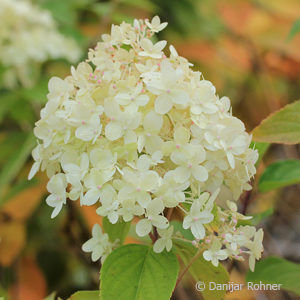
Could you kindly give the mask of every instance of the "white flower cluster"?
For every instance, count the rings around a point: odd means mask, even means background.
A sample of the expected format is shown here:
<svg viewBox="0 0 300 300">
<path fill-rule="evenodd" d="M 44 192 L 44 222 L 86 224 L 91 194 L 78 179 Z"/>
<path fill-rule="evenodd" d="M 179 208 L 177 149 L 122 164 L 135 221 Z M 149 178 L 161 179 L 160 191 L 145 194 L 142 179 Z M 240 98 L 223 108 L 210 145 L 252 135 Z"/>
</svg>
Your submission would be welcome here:
<svg viewBox="0 0 300 300">
<path fill-rule="evenodd" d="M 4 86 L 14 86 L 19 79 L 23 85 L 28 85 L 33 63 L 42 63 L 48 59 L 65 58 L 72 62 L 78 61 L 80 54 L 80 50 L 73 40 L 65 37 L 58 32 L 56 24 L 50 13 L 41 9 L 37 6 L 26 0 L 0 0 L 0 51 L 1 55 L 0 60 L 0 64 L 5 68 L 4 81 Z"/>
<path fill-rule="evenodd" d="M 189 62 L 178 54 L 171 45 L 169 58 L 163 51 L 167 41 L 152 42 L 150 38 L 165 27 L 168 23 L 161 23 L 157 16 L 151 21 L 135 20 L 133 26 L 124 22 L 119 26 L 112 25 L 111 35 L 105 34 L 95 48 L 90 50 L 87 61 L 71 68 L 71 75 L 63 80 L 55 77 L 50 80 L 48 100 L 34 131 L 39 143 L 32 153 L 35 161 L 28 178 L 32 178 L 39 169 L 45 170 L 50 179 L 47 187 L 50 194 L 46 201 L 53 209 L 52 218 L 58 214 L 68 198 L 72 200 L 80 199 L 81 205 L 100 204 L 97 214 L 107 217 L 112 224 L 122 220 L 128 222 L 138 216 L 136 231 L 139 236 L 148 235 L 155 226 L 160 237 L 154 245 L 154 250 L 159 253 L 165 248 L 169 251 L 172 246 L 173 229 L 165 215 L 166 210 L 179 207 L 184 213 L 183 227 L 192 231 L 197 246 L 212 234 L 211 223 L 221 216 L 224 220 L 219 235 L 207 239 L 204 257 L 216 265 L 218 260 L 227 257 L 239 257 L 240 249 L 246 248 L 251 257 L 258 258 L 261 248 L 257 244 L 255 229 L 237 228 L 232 218 L 232 214 L 239 218 L 240 214 L 224 212 L 216 206 L 215 201 L 220 189 L 224 185 L 231 189 L 235 199 L 244 191 L 252 187 L 247 183 L 256 172 L 255 165 L 258 156 L 257 152 L 249 148 L 251 138 L 245 131 L 244 123 L 231 115 L 230 102 L 227 97 L 219 98 L 212 83 L 203 79 L 200 72 L 193 71 Z M 259 232 L 260 243 L 262 237 Z"/>
<path fill-rule="evenodd" d="M 114 245 L 109 241 L 109 239 L 108 234 L 102 232 L 102 230 L 99 224 L 95 224 L 93 227 L 92 232 L 92 238 L 90 239 L 82 245 L 82 250 L 86 252 L 91 252 L 92 254 L 91 255 L 92 261 L 96 261 L 100 259 L 101 257 L 101 262 L 103 263 L 105 259 L 112 251 Z"/>
</svg>

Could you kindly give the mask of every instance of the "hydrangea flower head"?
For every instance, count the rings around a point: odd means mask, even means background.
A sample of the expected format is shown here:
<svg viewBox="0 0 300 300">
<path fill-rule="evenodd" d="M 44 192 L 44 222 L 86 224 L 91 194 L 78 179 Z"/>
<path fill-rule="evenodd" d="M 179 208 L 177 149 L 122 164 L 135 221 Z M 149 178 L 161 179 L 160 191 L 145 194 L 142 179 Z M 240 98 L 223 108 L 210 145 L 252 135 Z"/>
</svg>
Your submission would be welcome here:
<svg viewBox="0 0 300 300">
<path fill-rule="evenodd" d="M 79 48 L 73 40 L 65 37 L 59 33 L 56 23 L 49 12 L 41 9 L 27 0 L 0 0 L 0 51 L 1 55 L 0 59 L 0 63 L 4 68 L 4 73 L 3 80 L 6 87 L 12 86 L 16 84 L 18 80 L 24 85 L 27 86 L 31 84 L 30 79 L 32 71 L 32 65 L 42 63 L 49 59 L 64 58 L 72 62 L 78 61 L 80 54 Z"/>
<path fill-rule="evenodd" d="M 171 249 L 173 232 L 165 213 L 167 209 L 180 208 L 184 214 L 183 227 L 191 231 L 195 239 L 194 243 L 206 250 L 204 257 L 215 265 L 221 260 L 231 257 L 241 259 L 241 252 L 249 253 L 251 260 L 258 258 L 262 248 L 258 240 L 263 237 L 252 232 L 240 238 L 243 227 L 237 227 L 237 220 L 242 216 L 236 212 L 234 204 L 225 210 L 216 205 L 216 199 L 221 188 L 225 186 L 231 190 L 234 198 L 238 198 L 242 192 L 251 188 L 248 182 L 256 172 L 255 165 L 258 156 L 257 152 L 249 147 L 251 138 L 245 131 L 244 124 L 231 114 L 230 102 L 227 97 L 219 98 L 212 83 L 204 79 L 201 73 L 192 69 L 192 65 L 184 58 L 179 56 L 173 46 L 166 49 L 166 41 L 152 42 L 151 37 L 165 27 L 166 23 L 161 23 L 157 16 L 151 21 L 135 20 L 133 24 L 123 23 L 119 26 L 113 25 L 110 35 L 105 34 L 94 49 L 90 49 L 87 60 L 71 70 L 71 75 L 64 79 L 52 78 L 49 83 L 48 102 L 41 112 L 41 118 L 36 124 L 34 132 L 39 142 L 33 153 L 35 161 L 30 178 L 40 169 L 47 172 L 51 183 L 48 187 L 50 194 L 47 199 L 48 204 L 54 207 L 53 217 L 61 210 L 66 201 L 79 199 L 82 205 L 98 204 L 97 214 L 108 218 L 113 224 L 121 220 L 129 222 L 134 218 L 138 219 L 136 230 L 138 235 L 145 236 L 156 227 L 160 236 L 153 249 L 158 252 Z M 212 231 L 212 222 L 220 226 Z"/>
</svg>

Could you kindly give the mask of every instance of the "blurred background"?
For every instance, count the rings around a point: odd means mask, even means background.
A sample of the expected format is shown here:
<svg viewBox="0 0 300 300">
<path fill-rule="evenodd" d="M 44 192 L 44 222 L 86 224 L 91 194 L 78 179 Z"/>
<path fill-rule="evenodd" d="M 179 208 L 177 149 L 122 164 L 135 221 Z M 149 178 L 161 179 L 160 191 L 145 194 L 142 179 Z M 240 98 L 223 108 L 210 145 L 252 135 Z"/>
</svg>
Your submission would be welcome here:
<svg viewBox="0 0 300 300">
<path fill-rule="evenodd" d="M 234 115 L 243 119 L 249 132 L 272 112 L 300 98 L 300 34 L 289 39 L 290 28 L 300 17 L 300 0 L 275 0 L 271 1 L 257 0 L 116 0 L 108 1 L 86 0 L 31 0 L 34 6 L 19 8 L 18 13 L 32 21 L 31 28 L 42 28 L 53 32 L 53 36 L 38 33 L 32 30 L 36 44 L 31 41 L 30 30 L 26 30 L 26 36 L 18 35 L 23 26 L 18 17 L 8 18 L 6 9 L 14 16 L 12 11 L 18 0 L 0 0 L 0 208 L 0 295 L 9 300 L 41 300 L 55 290 L 61 298 L 66 299 L 76 290 L 98 289 L 99 265 L 91 262 L 90 257 L 81 251 L 81 244 L 89 238 L 91 228 L 95 222 L 101 223 L 101 218 L 96 215 L 94 207 L 82 207 L 70 202 L 55 220 L 50 220 L 51 208 L 44 203 L 47 179 L 41 174 L 31 181 L 26 180 L 32 163 L 30 155 L 35 142 L 31 133 L 42 106 L 46 103 L 47 83 L 51 76 L 64 77 L 69 74 L 71 66 L 86 58 L 88 48 L 95 46 L 102 33 L 109 32 L 111 24 L 141 18 L 152 18 L 155 14 L 170 25 L 158 36 L 174 45 L 180 55 L 190 60 L 206 79 L 214 83 L 220 96 L 227 95 L 232 101 Z M 258 194 L 255 180 L 253 193 L 241 196 L 240 209 L 257 216 L 256 224 L 264 229 L 265 233 L 263 257 L 275 255 L 300 263 L 300 185 L 295 185 L 279 190 Z M 299 158 L 299 146 L 272 145 L 268 149 L 258 169 L 259 174 L 272 162 L 282 159 Z M 270 292 L 252 292 L 244 290 L 227 294 L 225 299 L 300 299 L 288 291 Z M 187 276 L 174 294 L 173 300 L 203 299 L 194 288 L 194 281 Z M 247 264 L 230 262 L 225 266 L 230 270 L 230 282 L 243 283 L 248 269 Z M 35 19 L 34 14 L 39 15 L 39 9 L 45 13 L 43 20 Z M 58 45 L 50 49 L 52 39 Z M 42 50 L 37 49 L 39 45 L 44 46 Z"/>
</svg>

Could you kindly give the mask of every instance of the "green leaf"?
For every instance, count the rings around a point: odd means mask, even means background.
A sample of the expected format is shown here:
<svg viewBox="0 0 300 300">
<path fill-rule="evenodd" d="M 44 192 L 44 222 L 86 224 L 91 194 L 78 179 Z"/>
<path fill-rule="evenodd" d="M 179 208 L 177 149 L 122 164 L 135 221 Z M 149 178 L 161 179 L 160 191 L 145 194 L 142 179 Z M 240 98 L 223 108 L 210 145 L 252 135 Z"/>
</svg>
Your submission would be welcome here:
<svg viewBox="0 0 300 300">
<path fill-rule="evenodd" d="M 30 153 L 36 142 L 34 135 L 30 133 L 26 138 L 26 139 L 21 147 L 16 149 L 11 155 L 7 162 L 4 165 L 0 173 L 0 196 L 3 192 L 3 189 L 5 186 L 7 184 L 15 177 L 23 166 Z"/>
<path fill-rule="evenodd" d="M 169 223 L 174 227 L 174 233 L 179 232 L 184 238 L 189 240 L 193 240 L 195 239 L 190 230 L 184 229 L 182 226 L 182 222 L 176 221 L 174 220 Z"/>
<path fill-rule="evenodd" d="M 110 223 L 110 222 L 106 216 L 104 219 L 103 217 L 103 223 L 102 223 L 104 231 L 108 234 L 111 241 L 111 242 L 115 242 L 116 238 L 117 239 L 120 241 L 120 245 L 122 245 L 123 244 L 126 237 L 130 228 L 130 222 L 119 221 L 115 224 Z"/>
<path fill-rule="evenodd" d="M 50 11 L 55 19 L 60 23 L 68 26 L 72 26 L 74 25 L 76 20 L 76 16 L 75 9 L 74 9 L 72 1 L 51 0 L 45 0 L 42 2 L 42 6 L 46 9 Z"/>
<path fill-rule="evenodd" d="M 277 284 L 282 284 L 281 288 L 282 288 L 295 293 L 295 294 L 300 295 L 300 265 L 275 256 L 271 256 L 256 263 L 255 270 L 254 272 L 249 271 L 246 277 L 246 281 L 249 282 L 259 283 L 260 281 L 264 283 Z"/>
<path fill-rule="evenodd" d="M 228 283 L 229 279 L 229 275 L 225 268 L 220 263 L 217 268 L 213 266 L 212 263 L 207 261 L 200 255 L 194 263 L 189 267 L 189 272 L 196 281 L 204 282 L 206 287 L 202 293 L 203 297 L 208 300 L 218 300 L 223 298 L 226 292 L 225 290 L 217 290 L 209 289 L 209 283 L 213 282 L 217 284 L 224 284 Z M 175 244 L 177 253 L 180 257 L 185 265 L 187 265 L 197 252 L 196 248 L 189 244 L 184 242 L 177 241 L 173 244 Z"/>
<path fill-rule="evenodd" d="M 45 298 L 43 299 L 46 300 L 55 300 L 56 298 L 56 292 L 53 292 Z"/>
<path fill-rule="evenodd" d="M 99 292 L 98 290 L 96 291 L 79 291 L 73 294 L 68 300 L 99 300 L 100 298 Z"/>
<path fill-rule="evenodd" d="M 26 138 L 26 134 L 24 132 L 20 132 L 14 131 L 15 132 L 9 131 L 11 132 L 6 131 L 8 132 L 3 132 L 3 136 L 0 140 L 0 164 L 4 164 L 9 158 L 16 148 L 19 149 L 24 142 Z"/>
<path fill-rule="evenodd" d="M 48 83 L 49 79 L 47 78 L 43 78 L 39 80 L 38 84 L 37 84 L 30 88 L 23 88 L 20 92 L 24 99 L 30 102 L 34 102 L 42 104 L 44 104 L 47 102 L 47 98 L 46 96 L 48 92 Z"/>
<path fill-rule="evenodd" d="M 100 276 L 100 298 L 103 300 L 126 300 L 130 299 L 139 300 L 169 300 L 175 285 L 179 269 L 179 265 L 176 255 L 172 252 L 153 253 L 152 247 L 134 244 L 130 244 L 118 248 L 107 257 L 101 269 Z"/>
<path fill-rule="evenodd" d="M 300 143 L 300 100 L 288 105 L 272 114 L 262 121 L 260 125 L 255 128 L 252 132 L 253 136 L 253 140 L 259 142 L 276 143 L 291 144 L 295 144 Z"/>
<path fill-rule="evenodd" d="M 300 182 L 300 160 L 286 160 L 282 161 L 278 161 L 268 166 L 260 178 L 258 187 L 261 192 L 264 192 L 294 184 Z"/>
<path fill-rule="evenodd" d="M 259 157 L 256 163 L 256 167 L 260 163 L 263 157 L 267 151 L 270 145 L 269 143 L 252 142 L 250 146 L 250 148 L 256 149 L 258 151 Z"/>
<path fill-rule="evenodd" d="M 291 40 L 294 36 L 300 32 L 300 19 L 299 19 L 295 21 L 292 26 L 288 36 L 288 40 Z"/>
<path fill-rule="evenodd" d="M 3 93 L 1 94 L 0 109 L 0 122 L 2 122 L 6 114 L 10 111 L 12 106 L 17 102 L 19 98 L 19 94 L 16 92 L 10 92 L 8 93 Z"/>
<path fill-rule="evenodd" d="M 154 12 L 157 7 L 152 1 L 144 0 L 137 1 L 135 0 L 122 0 L 121 2 L 126 5 L 134 7 L 145 10 L 149 12 Z"/>
</svg>

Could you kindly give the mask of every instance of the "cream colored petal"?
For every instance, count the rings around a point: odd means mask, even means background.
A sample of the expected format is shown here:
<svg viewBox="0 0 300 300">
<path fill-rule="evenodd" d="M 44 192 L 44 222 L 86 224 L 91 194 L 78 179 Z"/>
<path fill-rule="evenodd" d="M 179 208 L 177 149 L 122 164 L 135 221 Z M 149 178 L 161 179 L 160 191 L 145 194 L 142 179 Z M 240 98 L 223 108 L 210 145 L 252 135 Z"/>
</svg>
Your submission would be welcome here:
<svg viewBox="0 0 300 300">
<path fill-rule="evenodd" d="M 89 206 L 94 204 L 99 200 L 100 196 L 99 190 L 97 189 L 91 189 L 85 194 L 82 200 L 81 205 L 87 205 Z"/>
<path fill-rule="evenodd" d="M 159 178 L 159 175 L 154 171 L 147 171 L 141 175 L 141 184 L 140 188 L 143 190 L 148 191 L 150 191 L 157 187 Z"/>
<path fill-rule="evenodd" d="M 163 239 L 160 239 L 156 240 L 156 241 L 153 246 L 153 251 L 157 253 L 161 253 L 164 249 L 166 245 L 165 244 L 165 240 Z"/>
<path fill-rule="evenodd" d="M 205 167 L 201 166 L 194 166 L 192 169 L 192 173 L 195 178 L 196 179 L 201 182 L 205 182 L 208 178 L 208 173 Z"/>
<path fill-rule="evenodd" d="M 190 131 L 182 126 L 175 129 L 174 136 L 175 142 L 181 144 L 185 144 L 189 142 L 190 138 Z"/>
<path fill-rule="evenodd" d="M 152 226 L 151 222 L 147 219 L 142 219 L 144 220 L 141 220 L 137 223 L 136 228 L 136 232 L 138 236 L 146 236 L 151 230 Z"/>
<path fill-rule="evenodd" d="M 189 168 L 185 167 L 177 167 L 174 171 L 174 177 L 177 182 L 181 183 L 185 182 L 190 178 L 191 174 L 191 170 Z"/>
<path fill-rule="evenodd" d="M 112 122 L 108 124 L 107 124 L 105 128 L 105 135 L 109 141 L 110 140 L 113 141 L 119 139 L 121 136 L 122 138 L 123 132 L 124 132 L 122 127 L 117 123 Z"/>
<path fill-rule="evenodd" d="M 162 115 L 167 113 L 171 110 L 172 106 L 172 102 L 169 97 L 164 96 L 166 95 L 161 95 L 159 96 L 158 96 L 155 102 L 155 110 L 157 113 Z"/>
<path fill-rule="evenodd" d="M 199 239 L 203 239 L 205 235 L 205 231 L 204 227 L 201 222 L 194 222 L 191 227 L 192 234 L 193 234 L 195 238 L 201 240 Z"/>
</svg>

